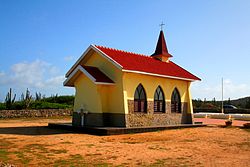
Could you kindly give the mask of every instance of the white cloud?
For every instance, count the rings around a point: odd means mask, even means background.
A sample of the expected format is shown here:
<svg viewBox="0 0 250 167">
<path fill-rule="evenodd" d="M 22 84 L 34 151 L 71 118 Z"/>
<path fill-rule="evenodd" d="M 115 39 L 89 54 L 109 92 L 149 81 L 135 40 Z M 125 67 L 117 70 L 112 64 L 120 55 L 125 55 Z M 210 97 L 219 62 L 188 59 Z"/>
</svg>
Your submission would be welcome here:
<svg viewBox="0 0 250 167">
<path fill-rule="evenodd" d="M 65 78 L 62 74 L 61 76 L 56 76 L 49 79 L 45 81 L 45 84 L 51 86 L 55 86 L 55 87 L 59 85 L 61 86 L 62 85 L 64 80 L 65 80 Z"/>
<path fill-rule="evenodd" d="M 32 62 L 23 62 L 12 65 L 9 72 L 6 73 L 2 72 L 0 74 L 1 78 L 0 79 L 0 83 L 11 86 L 17 86 L 21 88 L 43 88 L 52 87 L 60 85 L 61 86 L 64 79 L 64 77 L 63 76 L 58 74 L 59 72 L 58 68 L 44 61 L 38 60 L 36 60 Z"/>
<path fill-rule="evenodd" d="M 75 59 L 74 56 L 65 56 L 64 59 L 66 61 L 71 61 Z"/>
<path fill-rule="evenodd" d="M 0 77 L 4 77 L 5 75 L 5 73 L 4 72 L 0 72 Z"/>
<path fill-rule="evenodd" d="M 192 84 L 192 94 L 193 98 L 201 98 L 202 100 L 205 98 L 208 100 L 210 100 L 215 97 L 216 99 L 221 100 L 222 96 L 222 84 L 220 83 L 213 85 L 206 83 L 201 82 L 197 82 Z M 242 83 L 236 83 L 232 81 L 229 79 L 224 79 L 223 86 L 223 92 L 224 100 L 229 98 L 234 99 L 235 99 L 248 96 L 250 95 L 250 87 L 247 85 L 250 85 L 250 84 Z"/>
<path fill-rule="evenodd" d="M 49 96 L 52 94 L 73 94 L 73 89 L 67 89 L 63 86 L 63 82 L 65 79 L 64 74 L 60 73 L 60 70 L 55 66 L 54 66 L 47 62 L 40 60 L 34 60 L 36 61 L 28 62 L 22 62 L 15 64 L 12 65 L 8 71 L 4 71 L 0 72 L 0 101 L 2 101 L 9 88 L 13 88 L 13 92 L 17 94 L 17 97 L 28 88 L 33 94 L 36 92 L 42 92 L 40 93 L 47 95 L 45 96 Z"/>
<path fill-rule="evenodd" d="M 44 74 L 51 68 L 48 63 L 47 63 L 43 61 L 37 60 L 35 61 L 30 63 L 28 62 L 23 62 L 12 65 L 11 68 L 9 75 L 4 78 L 7 85 L 8 84 L 14 85 L 18 84 L 19 86 L 34 87 L 42 87 L 43 85 L 42 83 L 45 76 Z"/>
</svg>

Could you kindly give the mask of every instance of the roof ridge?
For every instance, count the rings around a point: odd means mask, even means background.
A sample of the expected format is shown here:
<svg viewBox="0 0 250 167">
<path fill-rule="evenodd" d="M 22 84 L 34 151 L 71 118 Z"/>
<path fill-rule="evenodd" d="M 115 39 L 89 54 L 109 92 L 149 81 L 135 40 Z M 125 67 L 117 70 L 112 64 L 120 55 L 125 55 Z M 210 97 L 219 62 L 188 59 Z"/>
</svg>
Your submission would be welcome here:
<svg viewBox="0 0 250 167">
<path fill-rule="evenodd" d="M 153 58 L 149 55 L 147 55 L 133 52 L 122 50 L 114 48 L 112 48 L 104 46 L 99 45 L 95 45 L 96 47 L 100 47 L 112 50 L 122 52 L 136 55 L 145 57 L 149 58 Z"/>
</svg>

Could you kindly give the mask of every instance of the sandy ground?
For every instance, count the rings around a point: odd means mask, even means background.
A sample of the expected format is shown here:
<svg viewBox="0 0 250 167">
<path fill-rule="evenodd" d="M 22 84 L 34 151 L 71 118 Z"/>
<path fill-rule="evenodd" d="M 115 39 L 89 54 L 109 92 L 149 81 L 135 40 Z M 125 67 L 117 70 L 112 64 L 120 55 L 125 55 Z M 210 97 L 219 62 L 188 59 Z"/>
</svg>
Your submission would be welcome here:
<svg viewBox="0 0 250 167">
<path fill-rule="evenodd" d="M 18 166 L 209 166 L 213 167 L 220 166 L 224 166 L 245 167 L 250 166 L 250 131 L 234 127 L 230 128 L 223 128 L 216 126 L 197 128 L 179 129 L 137 134 L 132 134 L 109 136 L 98 136 L 83 134 L 78 134 L 62 130 L 49 129 L 45 127 L 50 122 L 65 122 L 70 121 L 70 117 L 61 119 L 6 120 L 0 120 L 0 161 Z"/>
</svg>

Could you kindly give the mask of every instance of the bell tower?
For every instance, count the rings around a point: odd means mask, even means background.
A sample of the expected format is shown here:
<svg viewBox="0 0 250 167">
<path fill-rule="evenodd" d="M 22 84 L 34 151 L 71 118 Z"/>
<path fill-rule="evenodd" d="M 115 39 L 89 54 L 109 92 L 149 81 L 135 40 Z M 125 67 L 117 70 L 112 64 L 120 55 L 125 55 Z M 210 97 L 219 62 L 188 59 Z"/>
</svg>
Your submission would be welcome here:
<svg viewBox="0 0 250 167">
<path fill-rule="evenodd" d="M 169 58 L 173 57 L 172 55 L 168 53 L 168 51 L 164 35 L 163 30 L 161 30 L 160 33 L 156 47 L 154 54 L 150 55 L 154 58 L 164 62 L 169 62 Z"/>
</svg>

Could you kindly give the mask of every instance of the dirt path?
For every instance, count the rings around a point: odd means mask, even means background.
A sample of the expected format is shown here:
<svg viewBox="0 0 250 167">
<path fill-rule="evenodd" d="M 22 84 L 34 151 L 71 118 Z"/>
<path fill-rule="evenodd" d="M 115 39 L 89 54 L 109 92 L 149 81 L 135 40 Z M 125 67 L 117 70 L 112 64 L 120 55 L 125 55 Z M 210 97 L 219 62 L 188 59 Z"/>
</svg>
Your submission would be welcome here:
<svg viewBox="0 0 250 167">
<path fill-rule="evenodd" d="M 65 119 L 55 119 L 51 120 L 47 119 L 23 120 L 0 120 L 0 161 L 6 162 L 20 166 L 119 166 L 210 166 L 250 166 L 250 131 L 237 128 L 230 128 L 208 127 L 171 130 L 137 134 L 132 134 L 112 136 L 96 136 L 84 134 L 76 134 L 68 131 L 49 129 L 45 127 L 48 122 L 61 122 L 70 121 L 70 117 Z"/>
</svg>

